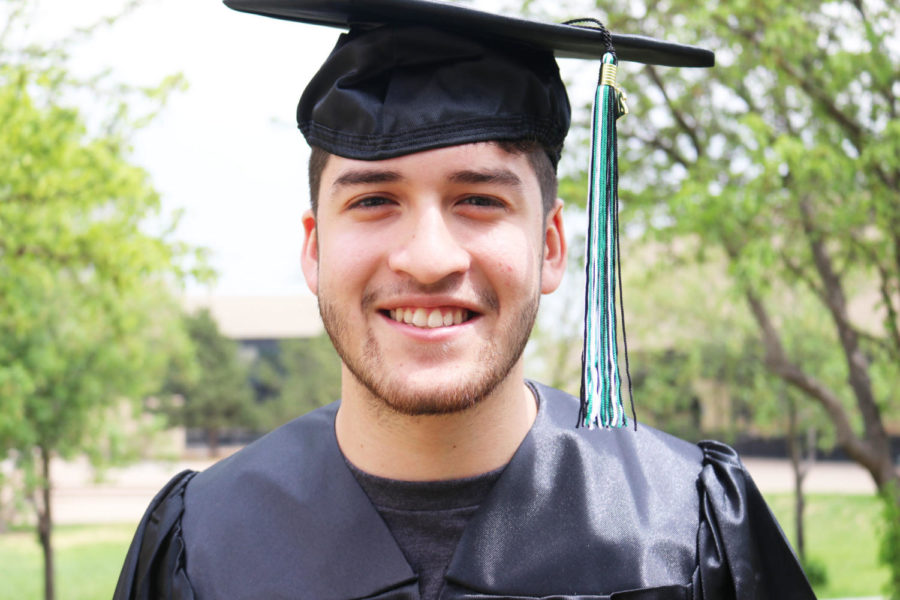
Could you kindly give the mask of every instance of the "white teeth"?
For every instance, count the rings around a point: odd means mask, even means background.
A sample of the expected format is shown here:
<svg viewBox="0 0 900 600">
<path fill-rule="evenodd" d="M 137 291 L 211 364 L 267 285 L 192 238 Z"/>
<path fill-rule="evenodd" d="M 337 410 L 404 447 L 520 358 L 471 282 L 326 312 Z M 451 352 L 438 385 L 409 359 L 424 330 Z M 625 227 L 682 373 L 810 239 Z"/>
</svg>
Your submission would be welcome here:
<svg viewBox="0 0 900 600">
<path fill-rule="evenodd" d="M 400 322 L 423 328 L 435 328 L 461 324 L 468 316 L 468 311 L 464 309 L 427 309 L 421 308 L 401 308 L 391 309 L 388 311 L 391 319 Z"/>
<path fill-rule="evenodd" d="M 427 322 L 427 326 L 430 328 L 434 328 L 443 326 L 443 317 L 440 310 L 434 310 L 428 315 Z"/>
</svg>

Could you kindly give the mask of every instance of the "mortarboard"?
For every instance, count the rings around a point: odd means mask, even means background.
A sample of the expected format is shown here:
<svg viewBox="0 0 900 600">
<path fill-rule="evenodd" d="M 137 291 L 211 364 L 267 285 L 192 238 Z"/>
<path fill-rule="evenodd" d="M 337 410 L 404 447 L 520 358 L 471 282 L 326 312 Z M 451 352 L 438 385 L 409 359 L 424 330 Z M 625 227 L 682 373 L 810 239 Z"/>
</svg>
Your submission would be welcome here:
<svg viewBox="0 0 900 600">
<path fill-rule="evenodd" d="M 595 59 L 601 64 L 592 120 L 592 154 L 589 183 L 584 342 L 579 426 L 622 427 L 628 423 L 621 399 L 617 341 L 617 306 L 622 304 L 619 272 L 616 121 L 625 111 L 624 94 L 616 83 L 616 67 L 619 60 L 667 66 L 710 67 L 715 63 L 712 51 L 637 35 L 611 34 L 597 19 L 586 19 L 555 24 L 484 12 L 457 4 L 427 0 L 223 0 L 232 9 L 264 16 L 347 29 L 301 96 L 297 111 L 298 125 L 309 144 L 345 158 L 380 160 L 435 148 L 481 141 L 531 140 L 539 143 L 556 166 L 570 122 L 570 104 L 554 58 Z"/>
</svg>

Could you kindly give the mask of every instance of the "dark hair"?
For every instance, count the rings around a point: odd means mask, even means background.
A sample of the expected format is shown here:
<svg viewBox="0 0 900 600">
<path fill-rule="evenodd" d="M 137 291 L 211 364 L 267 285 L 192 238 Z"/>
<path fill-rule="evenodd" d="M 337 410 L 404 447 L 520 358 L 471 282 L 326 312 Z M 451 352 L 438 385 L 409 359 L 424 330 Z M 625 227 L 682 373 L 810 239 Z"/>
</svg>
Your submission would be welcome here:
<svg viewBox="0 0 900 600">
<path fill-rule="evenodd" d="M 311 208 L 314 215 L 317 215 L 319 189 L 321 182 L 321 177 L 328 160 L 331 154 L 324 150 L 316 146 L 311 146 L 311 153 L 308 165 L 308 180 L 310 195 Z"/>
<path fill-rule="evenodd" d="M 495 141 L 504 152 L 515 155 L 525 154 L 537 177 L 542 197 L 543 214 L 546 219 L 556 200 L 558 183 L 556 169 L 547 152 L 540 143 L 532 140 Z M 308 177 L 311 206 L 313 214 L 317 214 L 318 202 L 318 197 L 322 173 L 331 154 L 321 148 L 312 146 L 308 167 Z"/>
<path fill-rule="evenodd" d="M 528 161 L 534 171 L 538 181 L 542 199 L 543 216 L 546 218 L 556 201 L 558 184 L 556 167 L 545 148 L 539 142 L 532 140 L 514 140 L 512 141 L 501 141 L 495 142 L 501 149 L 510 154 L 516 155 L 525 154 Z"/>
</svg>

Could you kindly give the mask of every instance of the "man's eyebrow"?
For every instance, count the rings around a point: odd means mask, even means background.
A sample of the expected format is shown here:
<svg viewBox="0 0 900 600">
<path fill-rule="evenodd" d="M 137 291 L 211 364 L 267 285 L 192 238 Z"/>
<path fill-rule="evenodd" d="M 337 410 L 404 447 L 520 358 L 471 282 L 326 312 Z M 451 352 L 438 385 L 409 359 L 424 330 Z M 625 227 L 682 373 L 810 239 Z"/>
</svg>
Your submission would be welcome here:
<svg viewBox="0 0 900 600">
<path fill-rule="evenodd" d="M 402 175 L 396 171 L 367 169 L 358 169 L 343 172 L 333 183 L 334 187 L 396 182 L 404 179 Z"/>
<path fill-rule="evenodd" d="M 521 187 L 522 182 L 518 175 L 508 169 L 500 169 L 478 170 L 464 170 L 453 173 L 449 178 L 451 182 L 456 183 L 479 184 L 497 184 L 510 186 Z"/>
</svg>

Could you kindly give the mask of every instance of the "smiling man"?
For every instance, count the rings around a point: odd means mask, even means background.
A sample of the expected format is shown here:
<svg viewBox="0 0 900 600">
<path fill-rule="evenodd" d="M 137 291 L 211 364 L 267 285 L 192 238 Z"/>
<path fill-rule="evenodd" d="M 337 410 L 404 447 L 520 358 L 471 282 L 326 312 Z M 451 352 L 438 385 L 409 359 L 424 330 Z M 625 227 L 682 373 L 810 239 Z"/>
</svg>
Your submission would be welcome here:
<svg viewBox="0 0 900 600">
<path fill-rule="evenodd" d="M 540 294 L 553 291 L 561 280 L 566 258 L 560 203 L 552 195 L 546 209 L 537 175 L 526 152 L 505 149 L 497 143 L 480 142 L 430 150 L 375 162 L 326 156 L 315 208 L 305 215 L 304 273 L 312 291 L 317 294 L 325 326 L 343 362 L 342 405 L 336 420 L 337 439 L 346 458 L 363 471 L 384 477 L 421 480 L 471 476 L 502 467 L 508 461 L 534 421 L 536 400 L 525 384 L 521 357 L 536 315 Z M 532 152 L 551 169 L 549 160 L 538 146 Z"/>
<path fill-rule="evenodd" d="M 611 35 L 604 29 L 549 25 L 492 15 L 453 5 L 415 0 L 319 1 L 309 0 L 227 0 L 232 8 L 282 18 L 351 28 L 304 91 L 298 109 L 298 125 L 313 149 L 310 165 L 311 210 L 304 215 L 303 271 L 342 363 L 342 399 L 290 423 L 202 473 L 182 472 L 155 498 L 140 525 L 120 576 L 115 598 L 481 599 L 506 598 L 677 600 L 813 598 L 801 568 L 750 478 L 731 448 L 711 441 L 694 446 L 648 427 L 599 432 L 573 428 L 577 415 L 592 414 L 576 398 L 526 379 L 521 358 L 542 295 L 556 290 L 565 270 L 567 250 L 555 172 L 569 123 L 569 103 L 552 53 L 616 62 L 611 43 L 616 40 L 619 59 L 670 65 L 710 66 L 704 51 L 643 38 Z M 614 163 L 614 159 L 595 161 L 595 172 Z M 600 87 L 614 87 L 605 74 Z"/>
</svg>

